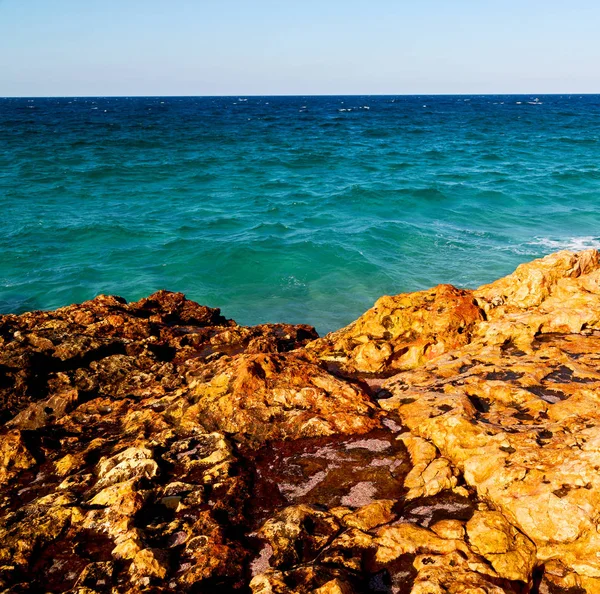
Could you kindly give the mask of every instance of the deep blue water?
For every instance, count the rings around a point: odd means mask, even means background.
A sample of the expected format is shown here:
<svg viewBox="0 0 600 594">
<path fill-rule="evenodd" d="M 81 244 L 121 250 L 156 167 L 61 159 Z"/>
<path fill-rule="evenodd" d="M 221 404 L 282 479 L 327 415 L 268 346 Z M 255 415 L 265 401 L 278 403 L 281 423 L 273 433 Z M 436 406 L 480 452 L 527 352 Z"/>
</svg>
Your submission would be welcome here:
<svg viewBox="0 0 600 594">
<path fill-rule="evenodd" d="M 267 321 L 308 322 L 322 332 L 340 327 L 357 317 L 381 295 L 421 289 L 443 282 L 474 287 L 508 273 L 519 263 L 561 248 L 600 246 L 600 96 L 573 96 L 319 97 L 0 99 L 0 313 L 53 308 L 109 292 L 134 300 L 160 288 L 182 291 L 201 303 L 221 307 L 224 314 L 246 325 Z"/>
</svg>

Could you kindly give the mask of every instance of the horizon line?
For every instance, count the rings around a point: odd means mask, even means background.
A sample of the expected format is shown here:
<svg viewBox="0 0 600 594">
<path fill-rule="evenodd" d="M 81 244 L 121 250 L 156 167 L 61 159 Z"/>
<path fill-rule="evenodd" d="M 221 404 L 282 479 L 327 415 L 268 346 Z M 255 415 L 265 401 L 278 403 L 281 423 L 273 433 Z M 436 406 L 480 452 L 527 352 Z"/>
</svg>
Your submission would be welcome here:
<svg viewBox="0 0 600 594">
<path fill-rule="evenodd" d="M 247 97 L 366 97 L 432 97 L 495 96 L 559 96 L 570 95 L 589 96 L 600 95 L 600 92 L 516 92 L 510 93 L 506 92 L 496 93 L 339 93 L 335 94 L 327 93 L 312 93 L 304 94 L 292 93 L 258 94 L 254 93 L 248 94 L 241 93 L 231 94 L 142 94 L 115 94 L 87 95 L 0 95 L 0 99 L 50 99 L 54 98 L 62 99 L 109 98 L 185 98 L 224 98 Z"/>
</svg>

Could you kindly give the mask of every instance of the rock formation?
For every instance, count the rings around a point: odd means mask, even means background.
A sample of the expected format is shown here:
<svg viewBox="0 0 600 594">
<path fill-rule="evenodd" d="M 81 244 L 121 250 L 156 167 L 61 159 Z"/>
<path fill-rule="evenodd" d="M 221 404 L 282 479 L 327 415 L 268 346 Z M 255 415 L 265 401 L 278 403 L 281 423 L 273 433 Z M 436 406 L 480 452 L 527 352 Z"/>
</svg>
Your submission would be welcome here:
<svg viewBox="0 0 600 594">
<path fill-rule="evenodd" d="M 134 304 L 109 296 L 52 311 L 0 317 L 0 593 L 67 592 L 73 593 L 168 592 L 279 594 L 502 594 L 575 594 L 600 592 L 600 256 L 595 250 L 577 253 L 561 252 L 522 266 L 505 278 L 474 291 L 441 285 L 429 291 L 383 297 L 352 325 L 319 339 L 311 326 L 277 324 L 243 327 L 179 294 L 161 291 Z"/>
</svg>

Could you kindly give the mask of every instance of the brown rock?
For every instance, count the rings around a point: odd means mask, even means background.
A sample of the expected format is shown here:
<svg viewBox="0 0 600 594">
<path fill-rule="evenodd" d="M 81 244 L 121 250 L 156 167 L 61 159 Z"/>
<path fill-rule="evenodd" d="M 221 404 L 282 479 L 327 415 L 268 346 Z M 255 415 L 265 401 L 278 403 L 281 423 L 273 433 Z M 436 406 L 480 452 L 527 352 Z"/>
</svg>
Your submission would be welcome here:
<svg viewBox="0 0 600 594">
<path fill-rule="evenodd" d="M 286 572 L 272 570 L 254 577 L 249 584 L 253 594 L 338 594 L 338 587 L 343 594 L 353 594 L 354 590 L 350 588 L 347 581 L 348 577 L 337 570 L 322 566 L 314 567 L 308 566 L 299 568 Z"/>
<path fill-rule="evenodd" d="M 37 429 L 56 419 L 62 418 L 74 405 L 78 399 L 78 391 L 74 389 L 70 389 L 56 394 L 43 401 L 31 404 L 24 410 L 18 414 L 5 425 L 8 427 L 15 427 L 21 429 Z"/>
<path fill-rule="evenodd" d="M 316 555 L 340 530 L 340 525 L 334 517 L 326 513 L 305 505 L 300 505 L 285 509 L 273 519 L 266 522 L 259 531 L 261 538 L 268 542 L 273 552 L 270 562 L 273 567 L 284 567 L 312 560 Z"/>
</svg>

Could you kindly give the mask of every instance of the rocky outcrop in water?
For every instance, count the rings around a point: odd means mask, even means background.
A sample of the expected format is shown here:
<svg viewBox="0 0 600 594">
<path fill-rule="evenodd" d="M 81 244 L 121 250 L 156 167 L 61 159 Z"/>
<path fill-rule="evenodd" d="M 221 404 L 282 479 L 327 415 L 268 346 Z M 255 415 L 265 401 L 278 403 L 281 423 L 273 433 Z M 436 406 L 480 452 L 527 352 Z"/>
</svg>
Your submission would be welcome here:
<svg viewBox="0 0 600 594">
<path fill-rule="evenodd" d="M 171 592 L 279 594 L 453 594 L 600 593 L 600 258 L 592 249 L 578 254 L 562 252 L 519 267 L 512 275 L 472 292 L 442 285 L 428 291 L 382 298 L 352 325 L 319 339 L 312 327 L 277 324 L 243 327 L 177 293 L 162 291 L 133 304 L 107 296 L 54 311 L 0 317 L 0 592 L 70 592 L 82 594 L 129 592 Z"/>
</svg>

